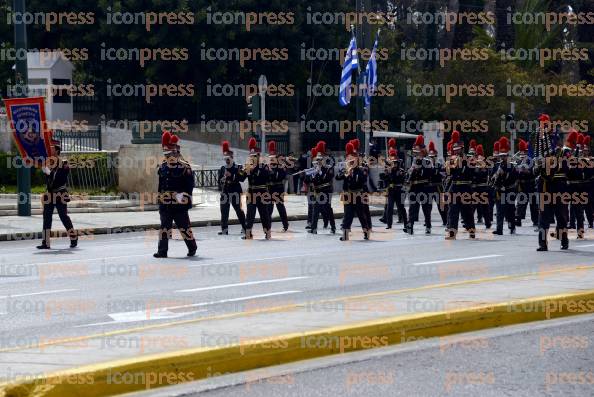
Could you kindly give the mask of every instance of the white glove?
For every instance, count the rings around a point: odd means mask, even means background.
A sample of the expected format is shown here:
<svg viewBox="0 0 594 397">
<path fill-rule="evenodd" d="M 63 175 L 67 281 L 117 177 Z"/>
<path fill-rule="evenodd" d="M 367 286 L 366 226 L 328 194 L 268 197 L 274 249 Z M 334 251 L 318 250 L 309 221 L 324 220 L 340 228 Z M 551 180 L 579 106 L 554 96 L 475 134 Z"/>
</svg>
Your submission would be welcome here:
<svg viewBox="0 0 594 397">
<path fill-rule="evenodd" d="M 49 168 L 47 167 L 43 167 L 42 170 L 44 174 L 49 175 L 50 175 L 51 172 Z"/>
<path fill-rule="evenodd" d="M 183 204 L 184 198 L 184 194 L 182 193 L 176 193 L 175 196 L 177 202 L 181 204 L 182 202 Z"/>
</svg>

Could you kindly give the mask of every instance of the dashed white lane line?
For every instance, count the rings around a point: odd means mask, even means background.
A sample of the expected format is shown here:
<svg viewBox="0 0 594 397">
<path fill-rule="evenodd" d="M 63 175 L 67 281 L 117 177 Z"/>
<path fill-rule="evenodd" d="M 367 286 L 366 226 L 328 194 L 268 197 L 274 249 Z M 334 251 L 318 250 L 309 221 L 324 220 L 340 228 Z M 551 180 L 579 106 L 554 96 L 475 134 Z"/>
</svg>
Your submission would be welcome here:
<svg viewBox="0 0 594 397">
<path fill-rule="evenodd" d="M 68 292 L 79 291 L 76 289 L 62 289 L 60 290 L 56 290 L 42 291 L 29 293 L 21 294 L 8 295 L 4 296 L 0 296 L 0 299 L 11 298 L 42 295 L 51 294 L 55 294 L 59 293 Z"/>
<path fill-rule="evenodd" d="M 274 283 L 292 281 L 297 280 L 308 279 L 312 277 L 306 276 L 299 276 L 297 277 L 290 277 L 284 278 L 263 280 L 240 283 L 237 283 L 220 285 L 190 289 L 177 290 L 176 293 L 185 293 L 206 291 L 220 289 L 231 288 L 236 287 L 249 286 L 263 284 L 269 284 Z"/>
<path fill-rule="evenodd" d="M 209 263 L 203 264 L 189 265 L 190 268 L 197 267 L 201 267 L 221 265 L 228 264 L 240 263 L 251 262 L 258 262 L 270 260 L 285 259 L 297 258 L 313 256 L 319 256 L 319 252 L 315 254 L 305 254 L 295 255 L 277 256 L 273 257 L 255 258 L 237 260 L 221 262 Z"/>
<path fill-rule="evenodd" d="M 156 309 L 152 311 L 140 311 L 107 314 L 114 320 L 111 321 L 87 324 L 75 326 L 74 328 L 81 328 L 104 325 L 111 325 L 121 323 L 135 322 L 168 319 L 185 316 L 207 311 L 206 309 L 201 309 L 196 311 L 180 313 L 171 312 L 171 310 L 190 308 L 199 308 L 219 304 L 230 303 L 263 298 L 300 293 L 303 291 L 295 290 L 283 291 L 272 293 L 255 295 L 237 298 L 233 298 L 216 301 L 197 303 Z"/>
<path fill-rule="evenodd" d="M 488 259 L 492 258 L 503 257 L 503 255 L 485 255 L 483 256 L 470 257 L 462 258 L 458 258 L 443 260 L 416 263 L 412 264 L 414 266 L 427 265 L 445 263 L 458 262 L 475 260 L 484 259 Z"/>
</svg>

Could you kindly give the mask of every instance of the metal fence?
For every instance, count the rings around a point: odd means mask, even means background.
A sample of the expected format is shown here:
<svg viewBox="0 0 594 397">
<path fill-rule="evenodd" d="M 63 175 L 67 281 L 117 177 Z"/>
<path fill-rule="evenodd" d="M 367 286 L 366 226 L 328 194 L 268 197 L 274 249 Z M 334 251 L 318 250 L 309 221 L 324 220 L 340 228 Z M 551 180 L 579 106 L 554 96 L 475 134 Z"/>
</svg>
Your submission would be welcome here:
<svg viewBox="0 0 594 397">
<path fill-rule="evenodd" d="M 93 153 L 79 154 L 72 154 L 68 156 L 70 171 L 68 178 L 68 186 L 73 190 L 94 190 L 103 191 L 111 189 L 118 185 L 117 170 L 115 166 L 117 153 L 107 152 L 98 156 Z"/>
<path fill-rule="evenodd" d="M 94 152 L 102 150 L 102 143 L 101 130 L 100 125 L 96 127 L 90 127 L 86 130 L 73 130 L 69 131 L 65 130 L 53 130 L 53 137 L 61 142 L 62 150 L 64 152 Z"/>
<path fill-rule="evenodd" d="M 194 170 L 193 172 L 195 184 L 195 187 L 200 188 L 211 188 L 218 187 L 218 169 L 204 169 L 202 170 Z"/>
</svg>

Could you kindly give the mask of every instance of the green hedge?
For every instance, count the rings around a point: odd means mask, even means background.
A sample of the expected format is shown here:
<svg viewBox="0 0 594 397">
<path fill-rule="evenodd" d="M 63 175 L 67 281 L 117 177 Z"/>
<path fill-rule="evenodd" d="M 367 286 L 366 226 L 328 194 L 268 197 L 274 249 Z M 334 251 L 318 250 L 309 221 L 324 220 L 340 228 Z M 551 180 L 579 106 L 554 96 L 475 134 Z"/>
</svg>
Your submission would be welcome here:
<svg viewBox="0 0 594 397">
<path fill-rule="evenodd" d="M 17 176 L 16 167 L 15 169 L 16 163 L 15 159 L 16 155 L 11 153 L 0 153 L 0 185 L 16 185 Z M 36 168 L 32 168 L 32 178 L 31 182 L 32 186 L 45 185 L 45 176 L 40 170 Z"/>
</svg>

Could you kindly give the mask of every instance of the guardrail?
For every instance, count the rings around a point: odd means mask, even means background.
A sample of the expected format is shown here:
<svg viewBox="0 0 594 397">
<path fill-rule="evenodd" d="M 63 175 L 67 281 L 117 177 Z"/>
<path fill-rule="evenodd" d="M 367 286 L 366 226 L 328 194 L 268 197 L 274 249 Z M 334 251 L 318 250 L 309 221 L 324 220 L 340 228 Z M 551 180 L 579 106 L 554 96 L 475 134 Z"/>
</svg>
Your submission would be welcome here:
<svg viewBox="0 0 594 397">
<path fill-rule="evenodd" d="M 218 188 L 218 169 L 202 169 L 200 170 L 193 170 L 194 179 L 196 188 Z"/>
<path fill-rule="evenodd" d="M 63 130 L 53 130 L 53 137 L 61 142 L 62 151 L 67 152 L 93 152 L 102 150 L 102 139 L 100 126 L 95 127 L 90 127 L 86 130 L 82 131 L 74 130 L 69 131 Z"/>
</svg>

